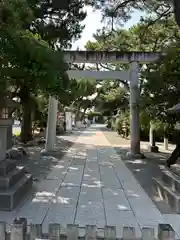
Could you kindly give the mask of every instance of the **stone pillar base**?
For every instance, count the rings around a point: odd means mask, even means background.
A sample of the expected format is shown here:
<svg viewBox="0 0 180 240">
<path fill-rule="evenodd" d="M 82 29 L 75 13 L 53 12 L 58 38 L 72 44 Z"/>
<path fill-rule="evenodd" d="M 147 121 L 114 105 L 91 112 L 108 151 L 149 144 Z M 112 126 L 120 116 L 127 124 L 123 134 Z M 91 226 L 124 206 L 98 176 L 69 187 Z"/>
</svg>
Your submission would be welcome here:
<svg viewBox="0 0 180 240">
<path fill-rule="evenodd" d="M 144 154 L 142 153 L 135 154 L 130 152 L 127 152 L 126 156 L 132 159 L 145 159 L 146 158 Z"/>
<path fill-rule="evenodd" d="M 20 202 L 22 199 L 28 192 L 32 187 L 33 183 L 33 179 L 31 174 L 27 174 L 25 168 L 26 167 L 18 167 L 13 160 L 6 159 L 6 160 L 0 162 L 0 210 L 8 211 L 12 211 Z"/>
<path fill-rule="evenodd" d="M 60 149 L 59 151 L 55 149 L 54 150 L 50 150 L 42 149 L 40 153 L 42 156 L 55 156 L 60 154 Z"/>
<path fill-rule="evenodd" d="M 148 147 L 148 151 L 151 152 L 158 153 L 159 152 L 159 148 L 156 146 L 149 145 Z"/>
</svg>

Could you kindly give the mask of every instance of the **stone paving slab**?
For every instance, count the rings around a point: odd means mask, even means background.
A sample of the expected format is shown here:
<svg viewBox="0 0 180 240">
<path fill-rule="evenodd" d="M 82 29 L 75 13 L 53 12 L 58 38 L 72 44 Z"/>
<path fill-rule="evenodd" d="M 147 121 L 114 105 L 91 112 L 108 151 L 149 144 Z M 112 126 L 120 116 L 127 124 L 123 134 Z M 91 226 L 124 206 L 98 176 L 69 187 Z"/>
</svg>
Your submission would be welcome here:
<svg viewBox="0 0 180 240">
<path fill-rule="evenodd" d="M 100 166 L 100 175 L 101 181 L 104 187 L 115 188 L 115 189 L 118 188 L 122 188 L 122 186 L 119 181 L 117 177 L 113 167 L 111 166 Z"/>
<path fill-rule="evenodd" d="M 37 223 L 42 223 L 46 215 L 48 210 L 52 203 L 61 185 L 61 181 L 59 180 L 44 180 L 44 181 L 38 184 L 37 185 L 35 188 L 35 193 L 20 209 L 16 216 L 17 217 L 24 217 L 28 219 L 28 223 L 29 222 L 35 221 Z"/>
<path fill-rule="evenodd" d="M 134 196 L 138 197 L 138 196 L 142 198 L 143 196 L 143 198 L 146 197 L 146 199 L 149 199 L 148 195 L 146 194 L 144 190 L 139 184 L 135 182 L 130 180 L 125 180 L 127 181 L 121 181 L 122 188 L 123 188 L 126 193 L 126 194 L 128 197 L 132 197 Z"/>
<path fill-rule="evenodd" d="M 125 195 L 124 191 L 122 189 L 118 189 L 102 188 L 103 197 L 105 209 L 105 213 L 107 211 L 120 211 L 131 210 L 131 208 L 128 201 L 127 197 Z"/>
<path fill-rule="evenodd" d="M 75 215 L 76 211 L 76 208 L 70 207 L 64 207 L 60 206 L 57 204 L 53 204 L 47 213 L 47 214 L 43 222 L 43 229 L 45 229 L 44 233 L 45 232 L 47 232 L 48 227 L 49 223 L 58 223 L 65 228 L 67 225 L 68 224 L 73 224 L 74 222 Z"/>
<path fill-rule="evenodd" d="M 115 211 L 109 210 L 111 211 L 106 211 L 106 213 L 107 225 L 114 226 L 116 226 L 116 231 L 117 237 L 122 237 L 123 233 L 123 227 L 126 226 L 134 227 L 135 229 L 136 235 L 137 237 L 141 237 L 141 233 L 140 228 L 135 217 L 133 212 L 131 211 Z"/>
<path fill-rule="evenodd" d="M 95 180 L 97 181 L 99 180 L 100 182 L 100 176 L 99 169 L 98 165 L 93 166 L 93 167 L 86 164 L 86 166 L 84 170 L 83 179 L 83 181 Z"/>
<path fill-rule="evenodd" d="M 79 199 L 79 204 L 85 204 L 89 202 L 89 201 L 94 202 L 102 202 L 103 200 L 102 196 L 101 187 L 93 186 L 91 184 L 91 188 L 90 186 L 83 186 L 82 185 L 80 194 Z"/>
<path fill-rule="evenodd" d="M 103 204 L 98 202 L 89 202 L 86 204 L 79 204 L 77 210 L 77 212 L 75 220 L 75 224 L 78 224 L 83 227 L 86 225 L 96 225 L 102 228 L 106 225 L 105 217 Z"/>
<path fill-rule="evenodd" d="M 60 180 L 49 180 L 47 179 L 37 184 L 36 189 L 36 191 L 35 196 L 37 197 L 44 194 L 44 197 L 47 193 L 47 195 L 49 194 L 53 194 L 51 195 L 55 196 L 59 189 L 62 183 L 62 181 Z"/>
<path fill-rule="evenodd" d="M 66 174 L 67 174 L 68 168 L 67 166 L 67 168 L 63 167 L 62 168 L 60 167 L 53 167 L 53 168 L 50 174 L 47 175 L 46 179 L 51 180 L 62 180 L 64 179 Z"/>
<path fill-rule="evenodd" d="M 117 236 L 122 238 L 122 232 L 123 226 L 130 226 L 135 227 L 137 237 L 141 235 L 140 227 L 153 227 L 157 233 L 157 223 L 167 222 L 171 223 L 177 232 L 180 232 L 179 228 L 173 217 L 163 216 L 159 211 L 129 170 L 104 136 L 97 128 L 93 129 L 98 133 L 91 135 L 91 128 L 86 129 L 86 134 L 80 136 L 75 144 L 62 159 L 54 164 L 45 180 L 36 184 L 34 195 L 17 211 L 12 214 L 12 219 L 19 216 L 28 218 L 28 222 L 32 221 L 36 223 L 43 223 L 43 228 L 46 232 L 49 223 L 59 223 L 64 227 L 68 224 L 76 223 L 83 227 L 88 224 L 95 225 L 102 229 L 105 225 L 113 225 L 117 227 Z M 2 215 L 0 211 L 0 220 L 6 219 L 10 222 L 10 215 L 6 214 Z"/>
<path fill-rule="evenodd" d="M 91 180 L 86 180 L 82 182 L 82 186 L 92 188 L 97 188 L 98 187 L 99 188 L 103 186 L 101 181 L 97 180 L 93 180 L 89 179 Z"/>
<path fill-rule="evenodd" d="M 86 159 L 87 158 L 81 158 L 81 160 L 78 156 L 78 158 L 73 157 L 75 158 L 73 160 L 71 166 L 77 166 L 75 165 L 81 166 L 79 165 L 84 166 L 85 165 Z"/>
<path fill-rule="evenodd" d="M 91 161 L 93 162 L 90 161 L 86 163 L 85 170 L 90 169 L 90 170 L 94 170 L 99 172 L 99 165 L 97 161 Z"/>
<path fill-rule="evenodd" d="M 97 162 L 98 161 L 98 157 L 96 156 L 92 157 L 94 156 L 87 156 L 87 161 L 86 159 L 87 163 L 92 162 Z"/>
<path fill-rule="evenodd" d="M 62 184 L 64 186 L 80 186 L 82 181 L 83 174 L 84 168 L 84 166 L 70 166 Z"/>
<path fill-rule="evenodd" d="M 29 225 L 31 222 L 41 224 L 46 216 L 47 213 L 50 206 L 50 204 L 49 202 L 45 202 L 39 201 L 35 199 L 33 199 L 25 204 L 16 215 L 16 218 L 23 217 L 27 219 Z"/>
<path fill-rule="evenodd" d="M 59 207 L 76 207 L 78 200 L 78 199 L 80 192 L 80 187 L 73 187 L 69 186 L 65 187 L 62 186 L 57 193 L 55 199 L 53 201 L 53 206 L 55 202 L 57 205 L 58 203 Z"/>
</svg>

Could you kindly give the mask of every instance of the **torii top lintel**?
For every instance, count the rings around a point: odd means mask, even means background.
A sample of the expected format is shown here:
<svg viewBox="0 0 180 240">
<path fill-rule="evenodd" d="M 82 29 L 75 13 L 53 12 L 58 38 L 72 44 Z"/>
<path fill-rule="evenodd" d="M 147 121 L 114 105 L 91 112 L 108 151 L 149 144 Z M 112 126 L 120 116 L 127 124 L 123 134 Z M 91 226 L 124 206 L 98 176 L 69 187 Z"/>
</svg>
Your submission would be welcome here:
<svg viewBox="0 0 180 240">
<path fill-rule="evenodd" d="M 164 53 L 156 52 L 130 52 L 110 51 L 65 51 L 65 61 L 71 63 L 116 63 L 114 62 L 123 63 L 135 62 L 144 63 L 149 63 L 157 60 Z"/>
</svg>

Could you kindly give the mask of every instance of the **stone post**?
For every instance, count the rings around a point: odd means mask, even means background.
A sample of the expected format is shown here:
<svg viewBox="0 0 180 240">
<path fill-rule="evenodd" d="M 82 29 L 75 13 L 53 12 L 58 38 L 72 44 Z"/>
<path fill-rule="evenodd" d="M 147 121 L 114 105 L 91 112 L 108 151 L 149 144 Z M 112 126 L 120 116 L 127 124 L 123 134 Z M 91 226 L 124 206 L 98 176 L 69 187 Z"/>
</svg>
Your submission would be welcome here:
<svg viewBox="0 0 180 240">
<path fill-rule="evenodd" d="M 167 150 L 168 150 L 168 139 L 167 128 L 165 125 L 164 130 L 164 149 Z"/>
<path fill-rule="evenodd" d="M 155 133 L 154 126 L 151 121 L 150 123 L 149 138 L 149 142 L 148 151 L 153 152 L 158 152 L 158 147 L 154 144 L 156 143 L 155 140 Z"/>
<path fill-rule="evenodd" d="M 67 131 L 72 131 L 72 113 L 69 111 L 68 110 L 65 114 L 66 128 Z"/>
<path fill-rule="evenodd" d="M 139 100 L 140 96 L 139 87 L 139 67 L 137 62 L 133 62 L 131 63 L 130 76 L 130 125 L 131 143 L 131 152 L 130 154 L 135 157 L 135 156 L 139 156 L 139 158 L 141 154 L 140 151 L 140 129 L 139 110 Z"/>
<path fill-rule="evenodd" d="M 75 126 L 76 125 L 75 118 L 75 114 L 72 114 L 72 125 Z"/>
<path fill-rule="evenodd" d="M 46 152 L 51 151 L 53 151 L 55 146 L 56 138 L 56 128 L 57 116 L 58 102 L 54 97 L 50 96 L 49 99 L 48 116 L 47 124 L 46 137 L 46 141 L 45 150 Z"/>
<path fill-rule="evenodd" d="M 168 150 L 168 139 L 165 135 L 164 137 L 164 149 L 167 150 Z"/>
</svg>

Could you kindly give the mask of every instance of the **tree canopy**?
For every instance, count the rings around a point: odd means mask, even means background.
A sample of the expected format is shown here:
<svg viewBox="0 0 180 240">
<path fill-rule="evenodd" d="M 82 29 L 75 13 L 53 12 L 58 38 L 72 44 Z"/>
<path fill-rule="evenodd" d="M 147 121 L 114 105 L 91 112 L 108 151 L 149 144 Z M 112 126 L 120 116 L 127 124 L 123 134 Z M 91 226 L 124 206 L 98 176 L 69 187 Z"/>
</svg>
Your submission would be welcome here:
<svg viewBox="0 0 180 240">
<path fill-rule="evenodd" d="M 177 0 L 150 0 L 146 1 L 140 0 L 135 1 L 133 0 L 118 0 L 120 1 L 112 0 L 87 0 L 88 3 L 96 8 L 101 10 L 103 14 L 103 19 L 107 19 L 108 26 L 110 26 L 111 30 L 115 30 L 114 29 L 116 23 L 121 24 L 123 24 L 130 19 L 133 11 L 138 10 L 144 12 L 151 18 L 152 14 L 154 17 L 153 21 L 151 19 L 151 24 L 155 23 L 161 19 L 166 19 L 173 15 L 175 16 L 176 23 L 180 26 L 180 2 Z"/>
<path fill-rule="evenodd" d="M 152 24 L 152 19 L 147 17 L 139 21 L 139 23 L 126 30 L 122 28 L 117 29 L 115 32 L 100 30 L 94 35 L 95 41 L 88 41 L 85 46 L 87 50 L 105 50 L 109 51 L 116 50 L 124 52 L 135 51 L 158 51 L 166 53 L 166 55 L 161 57 L 158 61 L 147 65 L 141 65 L 140 90 L 141 95 L 140 108 L 141 130 L 146 132 L 147 135 L 149 131 L 149 123 L 153 120 L 161 131 L 164 131 L 164 124 L 167 123 L 170 125 L 176 121 L 178 117 L 169 116 L 167 113 L 167 109 L 178 103 L 180 101 L 179 94 L 179 81 L 178 81 L 180 69 L 179 68 L 179 46 L 180 41 L 179 29 L 175 22 L 174 18 L 171 16 L 166 19 L 162 18 Z M 101 93 L 100 106 L 99 111 L 106 113 L 108 115 L 116 114 L 115 108 L 123 110 L 122 100 L 125 96 L 126 102 L 126 110 L 128 107 L 129 93 L 128 95 L 129 81 L 119 80 L 126 87 L 123 91 L 114 84 L 108 89 L 107 81 L 104 81 L 106 87 L 105 96 Z M 129 65 L 115 64 L 98 64 L 99 69 L 120 70 L 129 68 Z M 106 109 L 113 110 L 107 112 Z"/>
<path fill-rule="evenodd" d="M 33 108 L 31 103 L 40 92 L 46 96 L 53 95 L 62 100 L 61 96 L 65 94 L 70 84 L 67 72 L 68 66 L 64 61 L 61 49 L 65 47 L 71 42 L 72 38 L 77 38 L 83 29 L 80 23 L 84 18 L 85 14 L 82 10 L 83 5 L 76 3 L 76 1 L 70 3 L 66 6 L 62 7 L 61 4 L 52 3 L 48 1 L 24 0 L 19 0 L 15 1 L 9 0 L 5 0 L 0 3 L 0 19 L 1 17 L 0 31 L 1 77 L 0 83 L 1 85 L 1 90 L 5 91 L 8 90 L 12 92 L 12 96 L 20 99 L 23 113 L 22 141 L 26 141 L 31 138 L 31 119 Z"/>
<path fill-rule="evenodd" d="M 84 27 L 81 23 L 86 17 L 86 13 L 83 9 L 84 5 L 83 1 L 78 1 L 74 0 L 68 1 L 61 1 L 55 0 L 51 1 L 47 0 L 48 1 L 40 0 L 27 0 L 29 6 L 34 15 L 34 19 L 28 27 L 33 33 L 38 33 L 47 43 L 53 47 L 58 48 L 65 48 L 71 46 L 73 39 L 78 39 Z"/>
</svg>

